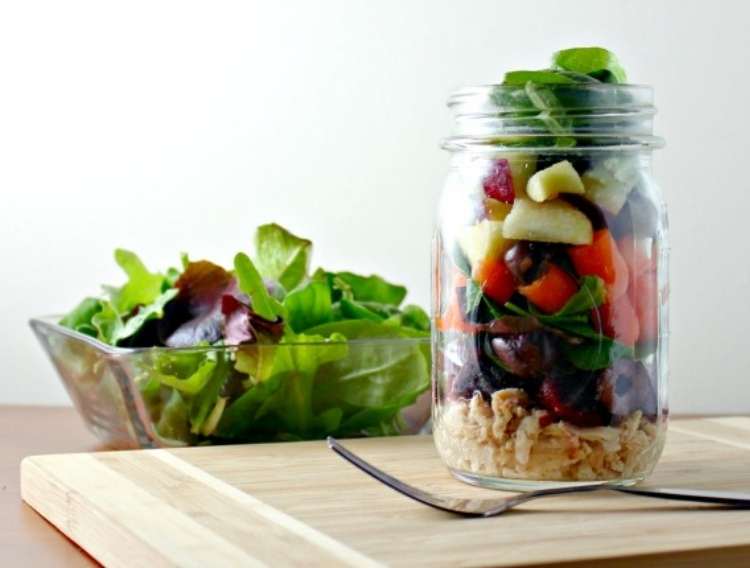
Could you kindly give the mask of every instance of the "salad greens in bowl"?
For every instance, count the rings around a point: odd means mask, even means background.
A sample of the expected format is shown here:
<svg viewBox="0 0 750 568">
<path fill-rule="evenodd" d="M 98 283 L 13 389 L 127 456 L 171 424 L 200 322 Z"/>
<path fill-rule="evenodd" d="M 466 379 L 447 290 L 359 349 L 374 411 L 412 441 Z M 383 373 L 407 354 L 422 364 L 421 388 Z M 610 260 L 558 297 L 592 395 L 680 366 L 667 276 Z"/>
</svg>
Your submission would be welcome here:
<svg viewBox="0 0 750 568">
<path fill-rule="evenodd" d="M 374 275 L 362 276 L 349 272 L 309 271 L 312 243 L 273 223 L 257 228 L 253 258 L 238 252 L 231 271 L 206 260 L 193 261 L 183 254 L 180 268 L 170 268 L 162 273 L 151 272 L 132 251 L 117 250 L 114 258 L 128 276 L 124 286 L 104 288 L 104 296 L 86 298 L 65 316 L 33 319 L 30 324 L 48 353 L 88 426 L 107 444 L 114 447 L 142 447 L 316 439 L 334 436 L 394 435 L 419 432 L 430 416 L 430 320 L 420 306 L 402 305 L 407 289 Z"/>
</svg>

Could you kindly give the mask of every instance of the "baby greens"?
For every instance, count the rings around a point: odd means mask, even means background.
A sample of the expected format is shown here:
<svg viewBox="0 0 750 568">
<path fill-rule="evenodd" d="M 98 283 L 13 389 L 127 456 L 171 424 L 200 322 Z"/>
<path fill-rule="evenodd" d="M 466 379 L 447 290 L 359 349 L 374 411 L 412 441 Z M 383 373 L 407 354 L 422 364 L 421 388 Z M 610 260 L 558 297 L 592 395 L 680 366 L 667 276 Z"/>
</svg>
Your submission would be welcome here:
<svg viewBox="0 0 750 568">
<path fill-rule="evenodd" d="M 206 260 L 192 261 L 183 254 L 181 269 L 169 268 L 165 273 L 151 272 L 133 252 L 117 249 L 115 259 L 128 277 L 121 287 L 105 287 L 105 296 L 85 299 L 60 320 L 60 324 L 118 347 L 177 347 L 138 352 L 136 378 L 160 436 L 184 442 L 308 439 L 330 435 L 393 434 L 401 430 L 400 412 L 429 387 L 430 354 L 424 343 L 408 340 L 429 337 L 430 321 L 425 311 L 415 305 L 401 306 L 407 290 L 378 276 L 321 270 L 309 273 L 312 243 L 273 223 L 257 228 L 254 257 L 238 252 L 231 271 Z"/>
<path fill-rule="evenodd" d="M 599 95 L 594 91 L 576 88 L 595 86 L 602 83 L 626 83 L 626 73 L 614 54 L 602 47 L 581 47 L 562 50 L 553 55 L 550 67 L 546 69 L 509 71 L 504 76 L 503 82 L 491 93 L 491 99 L 506 116 L 515 118 L 519 126 L 524 126 L 530 134 L 550 133 L 550 138 L 536 136 L 535 143 L 566 147 L 576 146 L 576 141 L 572 134 L 579 118 L 571 110 L 584 109 L 592 105 Z"/>
</svg>

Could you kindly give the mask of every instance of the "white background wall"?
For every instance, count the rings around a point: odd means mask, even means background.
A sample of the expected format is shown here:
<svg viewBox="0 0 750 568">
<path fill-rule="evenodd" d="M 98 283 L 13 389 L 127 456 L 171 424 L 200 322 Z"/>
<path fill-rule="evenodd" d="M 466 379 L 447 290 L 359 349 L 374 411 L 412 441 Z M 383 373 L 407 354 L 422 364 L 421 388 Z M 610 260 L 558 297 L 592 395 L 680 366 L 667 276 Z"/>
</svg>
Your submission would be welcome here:
<svg viewBox="0 0 750 568">
<path fill-rule="evenodd" d="M 747 2 L 667 1 L 445 1 L 189 2 L 69 2 L 5 2 L 0 10 L 0 403 L 67 403 L 67 397 L 25 323 L 30 316 L 66 310 L 103 283 L 121 280 L 111 255 L 115 246 L 131 247 L 154 268 L 176 263 L 179 250 L 228 263 L 237 250 L 249 247 L 253 228 L 272 219 L 315 241 L 315 262 L 330 267 L 380 273 L 409 285 L 411 300 L 427 304 L 429 293 L 429 246 L 434 206 L 447 162 L 437 143 L 451 127 L 444 100 L 459 85 L 498 80 L 506 68 L 541 67 L 556 48 L 600 43 L 618 53 L 633 80 L 655 85 L 660 112 L 656 125 L 669 144 L 656 158 L 656 170 L 672 211 L 672 410 L 679 412 L 750 412 L 750 302 L 750 254 L 747 237 L 750 202 L 750 45 L 747 38 Z"/>
</svg>

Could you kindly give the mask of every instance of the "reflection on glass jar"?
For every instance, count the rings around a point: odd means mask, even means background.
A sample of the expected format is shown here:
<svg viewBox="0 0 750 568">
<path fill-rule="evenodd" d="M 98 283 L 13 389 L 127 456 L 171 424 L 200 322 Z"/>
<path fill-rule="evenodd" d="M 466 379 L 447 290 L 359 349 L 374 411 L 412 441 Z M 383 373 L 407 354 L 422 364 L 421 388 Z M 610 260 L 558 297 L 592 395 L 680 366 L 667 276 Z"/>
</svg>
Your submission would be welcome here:
<svg viewBox="0 0 750 568">
<path fill-rule="evenodd" d="M 523 87 L 491 86 L 461 90 L 448 101 L 456 117 L 456 132 L 444 145 L 451 153 L 451 167 L 441 199 L 435 245 L 433 286 L 434 360 L 434 438 L 442 458 L 457 478 L 494 487 L 530 487 L 541 483 L 604 480 L 635 482 L 650 474 L 662 450 L 667 416 L 667 265 L 666 216 L 660 193 L 651 176 L 651 151 L 662 143 L 651 133 L 652 91 L 644 86 L 604 84 L 545 85 L 544 90 L 561 104 L 544 116 L 518 110 L 518 96 L 525 96 Z M 551 129 L 550 120 L 565 127 Z"/>
</svg>

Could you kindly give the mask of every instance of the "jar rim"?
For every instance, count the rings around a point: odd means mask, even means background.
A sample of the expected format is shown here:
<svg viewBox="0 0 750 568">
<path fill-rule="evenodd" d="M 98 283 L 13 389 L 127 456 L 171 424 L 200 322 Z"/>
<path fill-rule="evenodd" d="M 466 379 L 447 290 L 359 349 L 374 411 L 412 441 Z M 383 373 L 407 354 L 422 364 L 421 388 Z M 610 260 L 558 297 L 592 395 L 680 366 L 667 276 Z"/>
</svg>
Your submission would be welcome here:
<svg viewBox="0 0 750 568">
<path fill-rule="evenodd" d="M 650 85 L 635 83 L 611 83 L 593 82 L 591 83 L 533 83 L 537 86 L 555 90 L 605 92 L 642 93 L 648 96 L 648 102 L 652 104 L 653 89 Z M 523 85 L 511 85 L 500 83 L 483 83 L 485 84 L 468 85 L 460 88 L 449 95 L 448 102 L 449 107 L 463 97 L 487 94 L 493 92 L 510 92 L 518 90 Z"/>
<path fill-rule="evenodd" d="M 528 83 L 523 85 L 483 84 L 461 88 L 449 96 L 447 105 L 454 115 L 456 127 L 452 136 L 444 140 L 442 145 L 446 150 L 479 149 L 484 148 L 527 151 L 544 146 L 546 151 L 562 145 L 568 151 L 572 145 L 579 149 L 598 150 L 652 149 L 662 147 L 664 143 L 663 139 L 652 134 L 652 123 L 656 110 L 653 101 L 653 87 L 639 84 L 578 83 L 542 84 Z"/>
</svg>

